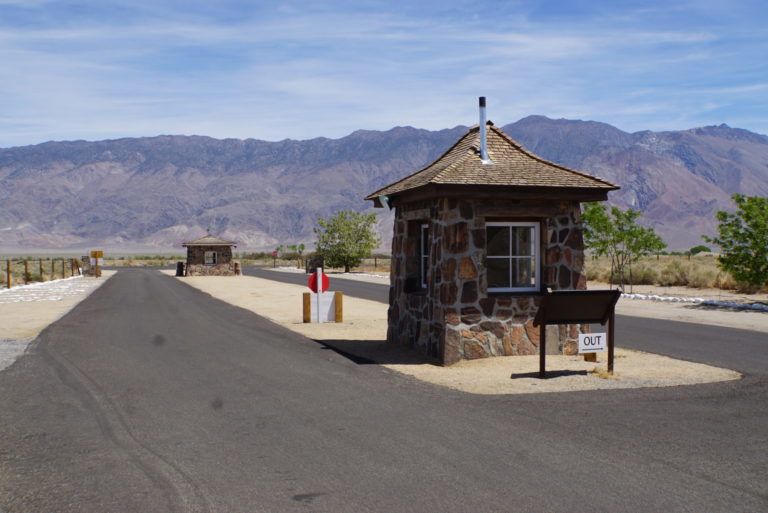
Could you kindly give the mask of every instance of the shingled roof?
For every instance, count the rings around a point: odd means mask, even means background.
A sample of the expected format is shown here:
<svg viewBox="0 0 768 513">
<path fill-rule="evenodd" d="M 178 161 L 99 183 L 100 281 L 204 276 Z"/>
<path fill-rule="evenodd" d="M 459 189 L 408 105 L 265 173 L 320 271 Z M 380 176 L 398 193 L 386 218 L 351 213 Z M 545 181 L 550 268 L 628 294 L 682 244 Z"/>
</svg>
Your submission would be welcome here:
<svg viewBox="0 0 768 513">
<path fill-rule="evenodd" d="M 550 162 L 528 151 L 497 127 L 488 121 L 487 140 L 487 147 L 489 158 L 492 164 L 484 164 L 481 159 L 479 126 L 474 126 L 445 153 L 429 166 L 381 189 L 369 195 L 364 199 L 378 201 L 378 197 L 382 195 L 390 196 L 420 188 L 433 184 L 441 185 L 472 186 L 503 186 L 522 189 L 537 188 L 578 189 L 606 193 L 611 190 L 619 189 L 619 186 L 600 178 Z"/>
<path fill-rule="evenodd" d="M 228 241 L 215 237 L 209 235 L 192 241 L 182 243 L 182 247 L 195 246 L 236 246 L 237 242 Z"/>
</svg>

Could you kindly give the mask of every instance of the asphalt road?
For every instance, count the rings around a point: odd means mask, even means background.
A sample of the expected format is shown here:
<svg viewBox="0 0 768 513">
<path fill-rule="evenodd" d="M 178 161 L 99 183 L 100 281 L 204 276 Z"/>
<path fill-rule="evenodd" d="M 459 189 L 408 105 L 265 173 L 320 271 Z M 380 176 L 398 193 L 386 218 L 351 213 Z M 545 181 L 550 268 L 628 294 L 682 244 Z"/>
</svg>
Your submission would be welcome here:
<svg viewBox="0 0 768 513">
<path fill-rule="evenodd" d="M 200 512 L 475 512 L 484 511 L 587 512 L 768 511 L 768 378 L 764 370 L 737 382 L 689 387 L 513 396 L 473 396 L 424 384 L 374 365 L 358 365 L 312 341 L 150 270 L 125 270 L 116 275 L 37 339 L 30 353 L 0 375 L 0 510 L 7 512 Z"/>
</svg>

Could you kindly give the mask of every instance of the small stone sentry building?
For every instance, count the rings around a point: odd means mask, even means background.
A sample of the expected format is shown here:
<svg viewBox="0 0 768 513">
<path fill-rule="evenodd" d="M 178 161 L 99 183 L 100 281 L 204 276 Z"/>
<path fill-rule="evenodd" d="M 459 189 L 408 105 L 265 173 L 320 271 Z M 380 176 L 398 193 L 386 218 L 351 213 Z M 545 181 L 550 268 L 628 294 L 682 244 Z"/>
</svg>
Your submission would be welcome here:
<svg viewBox="0 0 768 513">
<path fill-rule="evenodd" d="M 562 290 L 586 289 L 580 202 L 606 200 L 608 192 L 620 188 L 608 181 L 546 161 L 528 151 L 491 123 L 484 122 L 484 102 L 481 98 L 481 125 L 474 127 L 431 165 L 366 197 L 379 208 L 386 204 L 395 210 L 387 342 L 415 346 L 447 365 L 461 360 L 506 355 L 529 355 L 538 353 L 539 332 L 532 322 L 545 289 Z M 576 325 L 548 326 L 547 339 L 554 342 L 547 349 L 573 355 L 577 350 L 578 334 L 587 327 Z"/>
<path fill-rule="evenodd" d="M 233 247 L 236 247 L 236 243 L 209 236 L 182 243 L 182 246 L 187 248 L 187 259 L 184 272 L 184 276 L 233 276 L 239 273 L 239 264 L 233 260 Z"/>
</svg>

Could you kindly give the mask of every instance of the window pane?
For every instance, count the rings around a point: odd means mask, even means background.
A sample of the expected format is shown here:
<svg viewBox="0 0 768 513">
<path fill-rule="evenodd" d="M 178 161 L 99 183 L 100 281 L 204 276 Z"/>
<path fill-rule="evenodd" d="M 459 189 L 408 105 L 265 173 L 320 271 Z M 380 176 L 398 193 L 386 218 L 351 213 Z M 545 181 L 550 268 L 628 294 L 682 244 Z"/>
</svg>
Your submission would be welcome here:
<svg viewBox="0 0 768 513">
<path fill-rule="evenodd" d="M 503 258 L 487 258 L 487 268 L 488 288 L 510 288 L 510 260 Z"/>
<path fill-rule="evenodd" d="M 207 265 L 215 265 L 216 263 L 216 252 L 205 252 L 204 259 L 204 263 Z"/>
<path fill-rule="evenodd" d="M 534 258 L 513 258 L 512 287 L 531 287 L 535 286 L 535 275 Z"/>
<path fill-rule="evenodd" d="M 487 256 L 510 256 L 510 245 L 509 236 L 510 230 L 508 226 L 486 226 L 487 246 Z"/>
<path fill-rule="evenodd" d="M 533 256 L 533 247 L 534 231 L 533 227 L 524 227 L 516 226 L 511 228 L 513 237 L 512 254 L 515 256 Z"/>
<path fill-rule="evenodd" d="M 426 226 L 423 226 L 421 230 L 421 244 L 420 255 L 424 256 L 428 255 L 428 230 Z"/>
</svg>

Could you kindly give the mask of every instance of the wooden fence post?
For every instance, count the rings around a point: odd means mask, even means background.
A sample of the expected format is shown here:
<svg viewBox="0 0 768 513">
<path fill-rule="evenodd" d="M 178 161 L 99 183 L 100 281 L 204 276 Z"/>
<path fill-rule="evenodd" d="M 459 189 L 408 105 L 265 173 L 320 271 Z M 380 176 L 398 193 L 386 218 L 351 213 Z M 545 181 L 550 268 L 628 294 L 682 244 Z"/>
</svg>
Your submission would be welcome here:
<svg viewBox="0 0 768 513">
<path fill-rule="evenodd" d="M 61 262 L 62 264 L 61 268 L 62 274 L 62 279 L 66 278 L 66 275 L 65 262 L 63 258 Z"/>
<path fill-rule="evenodd" d="M 11 268 L 11 261 L 10 259 L 6 261 L 7 283 L 7 288 L 10 289 L 12 285 Z"/>
<path fill-rule="evenodd" d="M 24 269 L 25 267 L 24 274 L 24 283 L 27 285 L 30 279 L 28 260 L 24 260 Z"/>
<path fill-rule="evenodd" d="M 54 280 L 55 278 L 55 269 L 54 264 L 55 266 L 55 261 L 52 257 L 51 260 L 51 280 Z"/>
<path fill-rule="evenodd" d="M 43 268 L 43 264 L 42 260 L 39 260 L 39 267 L 40 281 L 45 281 L 44 276 Z"/>
</svg>

